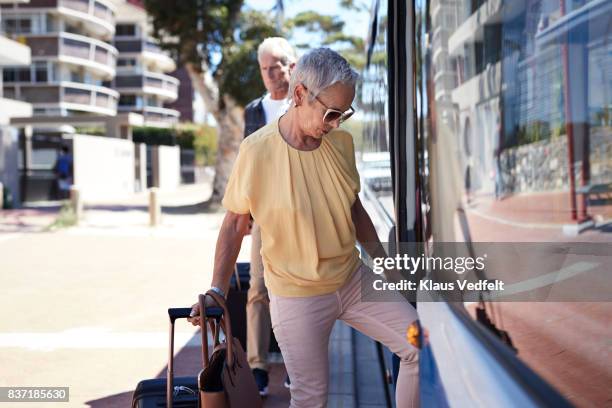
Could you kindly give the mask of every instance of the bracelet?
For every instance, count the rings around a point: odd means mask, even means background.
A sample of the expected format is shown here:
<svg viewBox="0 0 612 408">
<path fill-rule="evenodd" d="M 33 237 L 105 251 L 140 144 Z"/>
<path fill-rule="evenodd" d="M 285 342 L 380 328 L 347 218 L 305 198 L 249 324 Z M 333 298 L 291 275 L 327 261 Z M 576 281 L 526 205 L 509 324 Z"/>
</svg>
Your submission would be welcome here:
<svg viewBox="0 0 612 408">
<path fill-rule="evenodd" d="M 223 290 L 215 286 L 213 286 L 209 289 L 214 292 L 225 299 L 226 299 L 226 295 Z"/>
</svg>

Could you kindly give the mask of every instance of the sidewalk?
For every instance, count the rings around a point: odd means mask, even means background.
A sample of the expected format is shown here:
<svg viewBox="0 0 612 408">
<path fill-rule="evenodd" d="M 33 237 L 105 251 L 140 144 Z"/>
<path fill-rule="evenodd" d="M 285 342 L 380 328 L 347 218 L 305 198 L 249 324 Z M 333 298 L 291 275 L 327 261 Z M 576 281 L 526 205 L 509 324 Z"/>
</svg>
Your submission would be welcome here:
<svg viewBox="0 0 612 408">
<path fill-rule="evenodd" d="M 159 191 L 158 197 L 162 210 L 161 222 L 158 226 L 153 227 L 149 226 L 149 192 L 138 193 L 119 201 L 84 202 L 84 215 L 78 226 L 66 231 L 72 234 L 84 234 L 135 236 L 146 236 L 188 238 L 205 238 L 216 239 L 224 214 L 223 209 L 219 206 L 212 208 L 204 208 L 202 204 L 208 199 L 211 193 L 211 188 L 209 184 L 184 185 L 173 191 Z"/>
<path fill-rule="evenodd" d="M 3 239 L 3 234 L 29 232 L 40 232 L 45 230 L 56 218 L 60 208 L 57 204 L 52 206 L 41 208 L 28 208 L 22 209 L 0 210 L 0 240 Z"/>
<path fill-rule="evenodd" d="M 70 406 L 109 407 L 129 405 L 134 387 L 141 379 L 164 377 L 167 358 L 167 307 L 190 307 L 196 294 L 205 289 L 211 280 L 215 245 L 224 213 L 220 208 L 203 208 L 202 203 L 209 197 L 211 190 L 208 184 L 182 186 L 173 192 L 159 192 L 162 214 L 160 226 L 149 227 L 148 193 L 135 194 L 122 200 L 85 203 L 83 217 L 78 226 L 49 230 L 59 211 L 58 205 L 42 208 L 5 211 L 0 219 L 0 256 L 3 260 L 3 273 L 0 277 L 0 286 L 11 289 L 0 300 L 0 355 L 7 375 L 0 379 L 0 386 L 21 386 L 50 385 L 70 387 Z M 356 353 L 365 354 L 355 348 L 352 332 L 345 324 L 337 323 L 330 339 L 330 406 L 356 407 L 360 395 L 367 395 L 370 401 L 377 400 L 375 389 L 364 394 L 354 387 L 360 369 L 352 363 Z M 194 375 L 201 367 L 198 330 L 183 321 L 177 322 L 176 335 L 177 375 Z M 267 408 L 286 407 L 289 403 L 289 392 L 282 384 L 287 373 L 277 354 L 270 365 L 270 394 L 263 404 Z M 244 239 L 238 260 L 247 262 L 250 257 L 250 235 Z M 360 382 L 373 375 L 376 381 L 379 373 L 361 370 Z M 31 307 L 33 303 L 44 305 L 46 318 L 40 318 L 40 309 Z"/>
<path fill-rule="evenodd" d="M 491 196 L 476 196 L 468 207 L 473 211 L 509 222 L 518 224 L 548 227 L 556 227 L 572 223 L 569 192 L 546 192 L 544 193 L 518 194 L 505 197 L 500 200 L 496 200 Z M 601 203 L 589 205 L 587 209 L 587 214 L 594 219 L 601 221 L 612 219 L 612 203 L 603 201 Z M 582 197 L 578 194 L 577 198 L 578 212 L 580 213 Z"/>
</svg>

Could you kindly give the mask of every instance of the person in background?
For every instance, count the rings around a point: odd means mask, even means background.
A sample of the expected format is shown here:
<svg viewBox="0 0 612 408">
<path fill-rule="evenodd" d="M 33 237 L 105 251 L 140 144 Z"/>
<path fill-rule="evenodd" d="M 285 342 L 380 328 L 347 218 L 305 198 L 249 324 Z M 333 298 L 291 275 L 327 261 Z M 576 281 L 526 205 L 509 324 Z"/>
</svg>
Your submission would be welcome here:
<svg viewBox="0 0 612 408">
<path fill-rule="evenodd" d="M 227 211 L 217 240 L 211 290 L 223 297 L 228 289 L 236 260 L 251 217 L 259 225 L 262 237 L 262 254 L 266 286 L 269 292 L 272 326 L 290 378 L 291 407 L 323 408 L 327 406 L 329 386 L 329 338 L 336 320 L 340 320 L 386 346 L 401 359 L 396 389 L 397 408 L 414 408 L 419 406 L 418 350 L 407 341 L 407 330 L 418 320 L 415 308 L 397 291 L 387 291 L 380 301 L 362 300 L 362 289 L 374 295 L 373 283 L 377 277 L 360 258 L 356 243 L 360 243 L 372 258 L 385 258 L 386 254 L 371 220 L 359 198 L 360 178 L 356 168 L 353 138 L 350 133 L 338 127 L 355 112 L 352 106 L 358 75 L 341 55 L 327 48 L 317 48 L 302 56 L 291 74 L 289 95 L 292 99 L 289 110 L 277 120 L 263 127 L 242 142 L 230 176 L 222 203 Z M 190 322 L 199 326 L 199 303 L 192 306 Z M 397 272 L 387 270 L 386 277 L 398 282 Z"/>
<path fill-rule="evenodd" d="M 296 53 L 285 38 L 277 37 L 272 37 L 264 40 L 258 48 L 258 60 L 260 71 L 264 85 L 267 90 L 266 94 L 250 102 L 245 109 L 245 127 L 244 134 L 245 138 L 265 125 L 277 120 L 289 107 L 288 91 L 290 74 L 296 62 Z M 259 226 L 254 222 L 251 232 L 252 242 L 250 264 L 250 286 L 247 297 L 247 358 L 256 380 L 260 395 L 265 397 L 268 393 L 268 385 L 269 381 L 267 360 L 270 341 L 271 324 L 268 293 L 264 281 L 264 267 L 260 253 L 261 249 L 261 234 Z M 285 386 L 289 387 L 289 376 L 285 381 Z"/>
<path fill-rule="evenodd" d="M 57 185 L 60 198 L 63 199 L 69 198 L 70 194 L 70 189 L 73 182 L 73 158 L 67 145 L 62 145 L 60 154 L 58 157 L 54 166 L 54 170 L 57 180 Z"/>
</svg>

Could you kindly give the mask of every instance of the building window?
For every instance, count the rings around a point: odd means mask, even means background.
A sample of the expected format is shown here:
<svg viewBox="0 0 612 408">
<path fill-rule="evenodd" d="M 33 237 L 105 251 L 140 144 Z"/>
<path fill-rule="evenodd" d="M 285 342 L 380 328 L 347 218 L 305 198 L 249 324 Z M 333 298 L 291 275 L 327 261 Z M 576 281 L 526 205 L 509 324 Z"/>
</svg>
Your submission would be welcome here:
<svg viewBox="0 0 612 408">
<path fill-rule="evenodd" d="M 20 19 L 19 22 L 18 29 L 19 33 L 31 33 L 32 31 L 32 23 L 30 19 Z"/>
<path fill-rule="evenodd" d="M 48 78 L 47 63 L 45 62 L 36 62 L 34 65 L 35 82 L 48 82 Z"/>
<path fill-rule="evenodd" d="M 21 82 L 30 82 L 31 80 L 31 73 L 29 68 L 23 68 L 18 70 L 18 81 Z"/>
<path fill-rule="evenodd" d="M 16 71 L 15 69 L 5 68 L 3 71 L 3 82 L 7 83 L 16 81 Z"/>
<path fill-rule="evenodd" d="M 119 58 L 117 62 L 117 66 L 120 67 L 135 67 L 137 64 L 136 59 L 130 58 Z"/>
<path fill-rule="evenodd" d="M 136 95 L 121 95 L 119 101 L 119 106 L 136 106 L 137 100 Z"/>
<path fill-rule="evenodd" d="M 3 26 L 3 30 L 8 33 L 17 33 L 17 20 L 12 18 L 5 18 L 2 25 Z"/>
<path fill-rule="evenodd" d="M 136 26 L 133 24 L 119 24 L 116 26 L 116 30 L 115 35 L 118 36 L 136 36 Z"/>
<path fill-rule="evenodd" d="M 12 34 L 26 34 L 32 32 L 32 20 L 28 17 L 26 18 L 8 18 L 4 19 L 3 27 L 6 32 Z"/>
</svg>

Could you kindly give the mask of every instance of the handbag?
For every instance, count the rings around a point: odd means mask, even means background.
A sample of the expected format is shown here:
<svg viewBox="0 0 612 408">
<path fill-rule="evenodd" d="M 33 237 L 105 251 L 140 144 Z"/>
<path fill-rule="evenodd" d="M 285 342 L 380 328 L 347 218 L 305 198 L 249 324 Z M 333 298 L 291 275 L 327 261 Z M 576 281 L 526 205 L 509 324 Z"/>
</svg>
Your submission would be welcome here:
<svg viewBox="0 0 612 408">
<path fill-rule="evenodd" d="M 201 336 L 202 336 L 202 349 L 203 369 L 198 376 L 200 399 L 201 408 L 234 408 L 249 407 L 260 408 L 262 404 L 255 381 L 247 361 L 246 354 L 238 339 L 232 336 L 230 315 L 224 299 L 213 291 L 209 291 L 205 294 L 199 295 Z M 205 302 L 206 296 L 210 296 L 221 310 L 216 317 L 210 317 L 206 318 L 207 314 Z M 208 336 L 207 323 L 212 332 L 214 341 L 213 351 L 209 359 L 208 350 Z M 222 330 L 226 338 L 222 343 L 220 340 L 220 334 Z M 215 314 L 209 311 L 208 316 Z"/>
</svg>

